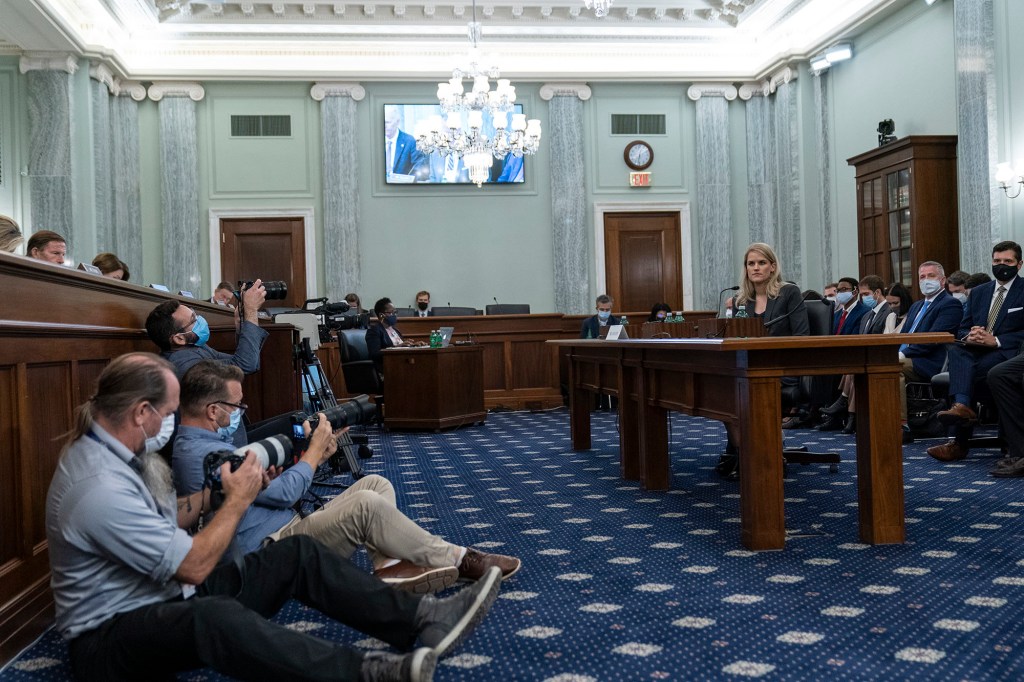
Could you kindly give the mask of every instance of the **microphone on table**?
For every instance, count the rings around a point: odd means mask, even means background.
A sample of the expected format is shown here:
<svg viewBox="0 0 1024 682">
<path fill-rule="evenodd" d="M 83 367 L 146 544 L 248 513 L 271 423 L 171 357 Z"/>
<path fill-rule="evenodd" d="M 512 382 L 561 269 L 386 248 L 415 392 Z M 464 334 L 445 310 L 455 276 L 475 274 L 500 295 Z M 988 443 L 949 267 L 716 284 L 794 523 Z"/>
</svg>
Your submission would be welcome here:
<svg viewBox="0 0 1024 682">
<path fill-rule="evenodd" d="M 723 296 L 726 292 L 731 291 L 737 291 L 741 288 L 737 285 L 736 286 L 728 287 L 722 290 L 719 295 L 719 310 L 721 310 L 723 305 Z"/>
<path fill-rule="evenodd" d="M 500 305 L 496 297 L 492 297 L 492 299 L 496 305 Z"/>
<path fill-rule="evenodd" d="M 799 305 L 788 312 L 770 320 L 764 322 L 764 328 L 769 329 L 775 324 L 789 317 L 796 312 L 800 310 L 806 310 L 806 304 L 802 299 Z"/>
</svg>

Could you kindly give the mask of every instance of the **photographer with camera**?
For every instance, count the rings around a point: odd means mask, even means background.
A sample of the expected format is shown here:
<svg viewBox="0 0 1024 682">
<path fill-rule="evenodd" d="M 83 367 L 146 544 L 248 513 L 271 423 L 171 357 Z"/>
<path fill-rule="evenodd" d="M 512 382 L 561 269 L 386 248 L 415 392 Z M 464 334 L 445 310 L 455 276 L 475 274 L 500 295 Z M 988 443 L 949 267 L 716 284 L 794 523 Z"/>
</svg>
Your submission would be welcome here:
<svg viewBox="0 0 1024 682">
<path fill-rule="evenodd" d="M 174 366 L 179 379 L 196 363 L 209 359 L 237 366 L 247 375 L 259 371 L 261 347 L 269 334 L 258 325 L 258 312 L 268 296 L 261 280 L 257 279 L 241 291 L 240 321 L 236 351 L 231 355 L 212 349 L 206 345 L 210 335 L 209 323 L 188 306 L 172 300 L 159 304 L 146 319 L 146 329 L 149 337 L 161 350 L 161 356 L 170 361 Z"/>
<path fill-rule="evenodd" d="M 396 507 L 396 496 L 389 480 L 377 475 L 364 476 L 317 511 L 302 519 L 292 509 L 310 487 L 315 469 L 331 455 L 337 446 L 328 420 L 321 414 L 306 450 L 295 465 L 268 473 L 273 479 L 240 521 L 236 535 L 237 549 L 244 554 L 258 549 L 267 539 L 276 540 L 295 535 L 310 535 L 348 559 L 361 544 L 367 547 L 376 576 L 398 588 L 419 593 L 437 591 L 453 584 L 456 579 L 477 580 L 495 565 L 507 579 L 521 567 L 519 558 L 485 553 L 451 544 L 419 527 Z M 242 373 L 237 367 L 203 360 L 186 373 L 181 386 L 181 422 L 172 457 L 176 488 L 186 494 L 201 490 L 205 477 L 204 462 L 209 454 L 230 450 L 233 434 L 243 410 Z"/>
<path fill-rule="evenodd" d="M 271 678 L 364 681 L 430 681 L 437 658 L 457 647 L 489 610 L 500 588 L 500 571 L 493 567 L 477 584 L 446 599 L 413 596 L 389 588 L 309 536 L 288 537 L 235 561 L 218 564 L 239 523 L 262 486 L 264 474 L 252 453 L 234 472 L 229 464 L 219 468 L 225 499 L 216 516 L 192 538 L 182 528 L 191 526 L 207 498 L 205 491 L 176 499 L 166 463 L 156 454 L 179 402 L 179 387 L 172 365 L 150 353 L 131 353 L 114 359 L 99 375 L 96 393 L 77 410 L 75 425 L 63 449 L 46 500 L 46 526 L 57 629 L 67 641 L 73 675 L 82 680 L 172 679 L 175 672 L 208 666 L 233 678 L 255 680 Z M 269 621 L 292 598 L 334 619 L 409 653 L 362 652 Z"/>
</svg>

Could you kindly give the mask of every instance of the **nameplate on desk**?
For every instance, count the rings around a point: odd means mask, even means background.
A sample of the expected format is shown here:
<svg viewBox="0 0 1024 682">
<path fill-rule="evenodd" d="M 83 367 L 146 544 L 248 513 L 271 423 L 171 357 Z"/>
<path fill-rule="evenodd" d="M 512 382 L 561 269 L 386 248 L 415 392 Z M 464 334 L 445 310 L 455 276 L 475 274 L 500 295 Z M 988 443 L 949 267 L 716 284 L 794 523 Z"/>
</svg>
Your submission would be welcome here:
<svg viewBox="0 0 1024 682">
<path fill-rule="evenodd" d="M 610 325 L 606 336 L 605 337 L 606 340 L 613 340 L 628 339 L 629 337 L 624 325 Z"/>
</svg>

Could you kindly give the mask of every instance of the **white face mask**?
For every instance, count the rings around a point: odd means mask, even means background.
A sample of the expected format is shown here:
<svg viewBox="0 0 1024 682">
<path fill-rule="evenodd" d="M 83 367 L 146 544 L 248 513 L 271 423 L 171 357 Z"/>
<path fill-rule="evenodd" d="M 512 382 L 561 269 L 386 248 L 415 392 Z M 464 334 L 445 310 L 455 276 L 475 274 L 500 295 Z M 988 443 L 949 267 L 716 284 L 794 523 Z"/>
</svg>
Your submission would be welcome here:
<svg viewBox="0 0 1024 682">
<path fill-rule="evenodd" d="M 951 295 L 963 304 L 967 302 L 968 298 L 967 294 L 963 292 L 956 292 Z"/>
<path fill-rule="evenodd" d="M 143 452 L 156 452 L 163 448 L 169 441 L 174 431 L 175 425 L 175 415 L 172 413 L 163 418 L 158 432 L 154 437 L 149 437 L 146 433 L 144 428 L 142 428 L 145 438 L 145 442 Z"/>
<path fill-rule="evenodd" d="M 837 293 L 836 299 L 840 304 L 844 306 L 852 300 L 853 296 L 852 292 L 843 291 Z"/>
<path fill-rule="evenodd" d="M 941 286 L 940 281 L 933 279 L 923 279 L 919 281 L 919 286 L 922 293 L 926 296 L 932 296 L 940 290 Z"/>
</svg>

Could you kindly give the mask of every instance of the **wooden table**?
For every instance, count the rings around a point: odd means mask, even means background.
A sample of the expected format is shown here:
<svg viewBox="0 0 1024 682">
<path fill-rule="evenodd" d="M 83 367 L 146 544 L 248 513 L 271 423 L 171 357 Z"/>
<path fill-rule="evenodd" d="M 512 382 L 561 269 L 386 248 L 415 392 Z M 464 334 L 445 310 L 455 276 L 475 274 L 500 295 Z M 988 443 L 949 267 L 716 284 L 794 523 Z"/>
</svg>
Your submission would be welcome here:
<svg viewBox="0 0 1024 682">
<path fill-rule="evenodd" d="M 441 349 L 421 348 L 390 348 L 383 352 L 384 390 L 384 424 L 386 428 L 439 430 L 471 423 L 482 423 L 487 418 L 484 404 L 483 363 L 484 351 L 481 345 L 465 345 Z"/>
<path fill-rule="evenodd" d="M 905 537 L 900 412 L 898 346 L 910 340 L 916 343 L 949 343 L 954 337 L 944 333 L 741 339 L 632 340 L 622 341 L 581 340 L 549 342 L 569 349 L 571 434 L 574 450 L 590 449 L 590 393 L 601 391 L 618 395 L 621 473 L 625 479 L 638 480 L 648 490 L 666 490 L 671 482 L 667 434 L 668 410 L 715 419 L 735 425 L 739 434 L 741 541 L 751 550 L 782 549 L 785 541 L 780 378 L 787 375 L 854 374 L 857 398 L 857 461 L 860 540 L 873 544 L 903 543 Z"/>
</svg>

